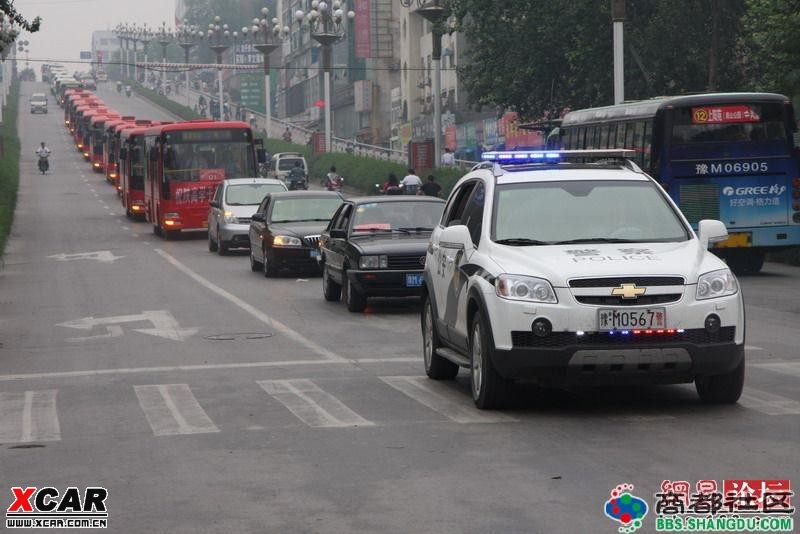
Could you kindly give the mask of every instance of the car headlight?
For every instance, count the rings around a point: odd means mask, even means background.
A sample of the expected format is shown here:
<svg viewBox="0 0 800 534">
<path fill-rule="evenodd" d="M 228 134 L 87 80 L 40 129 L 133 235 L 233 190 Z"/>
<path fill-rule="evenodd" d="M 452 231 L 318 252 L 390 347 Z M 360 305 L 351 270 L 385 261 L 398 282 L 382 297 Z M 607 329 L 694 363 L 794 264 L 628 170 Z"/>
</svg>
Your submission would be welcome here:
<svg viewBox="0 0 800 534">
<path fill-rule="evenodd" d="M 518 275 L 502 274 L 496 279 L 495 286 L 497 295 L 502 298 L 513 300 L 548 303 L 558 303 L 554 290 L 550 284 L 546 279 Z"/>
<path fill-rule="evenodd" d="M 279 246 L 277 247 L 286 246 L 300 246 L 303 244 L 299 238 L 291 236 L 278 235 L 273 237 L 273 246 Z"/>
<path fill-rule="evenodd" d="M 238 219 L 232 211 L 226 210 L 223 214 L 223 218 L 224 222 L 230 224 L 234 224 L 238 222 Z"/>
<path fill-rule="evenodd" d="M 384 269 L 388 267 L 388 257 L 385 255 L 368 255 L 362 256 L 359 260 L 359 269 Z"/>
<path fill-rule="evenodd" d="M 721 297 L 735 294 L 738 290 L 738 284 L 735 277 L 729 269 L 723 269 L 714 271 L 701 275 L 698 280 L 696 294 L 696 300 L 701 300 Z"/>
</svg>

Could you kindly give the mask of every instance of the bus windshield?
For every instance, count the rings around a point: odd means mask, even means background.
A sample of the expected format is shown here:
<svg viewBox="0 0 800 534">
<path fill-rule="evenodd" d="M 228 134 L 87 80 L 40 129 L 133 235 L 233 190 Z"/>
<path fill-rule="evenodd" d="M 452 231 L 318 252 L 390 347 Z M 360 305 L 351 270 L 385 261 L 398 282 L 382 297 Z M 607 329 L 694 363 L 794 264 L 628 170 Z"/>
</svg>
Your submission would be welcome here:
<svg viewBox="0 0 800 534">
<path fill-rule="evenodd" d="M 257 176 L 254 154 L 249 130 L 218 129 L 202 130 L 170 131 L 164 135 L 165 146 L 164 153 L 164 180 L 168 182 L 214 181 L 224 178 L 240 178 Z"/>
<path fill-rule="evenodd" d="M 144 190 L 144 163 L 143 150 L 139 141 L 136 144 L 132 146 L 130 155 L 131 165 L 129 176 L 129 181 L 130 189 L 137 190 Z"/>
</svg>

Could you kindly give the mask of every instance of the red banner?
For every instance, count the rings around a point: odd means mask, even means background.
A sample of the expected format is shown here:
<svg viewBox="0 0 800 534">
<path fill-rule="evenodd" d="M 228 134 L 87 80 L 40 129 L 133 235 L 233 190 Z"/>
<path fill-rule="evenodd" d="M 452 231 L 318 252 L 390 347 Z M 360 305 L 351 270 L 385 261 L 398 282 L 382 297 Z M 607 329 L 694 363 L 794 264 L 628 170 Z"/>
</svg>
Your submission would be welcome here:
<svg viewBox="0 0 800 534">
<path fill-rule="evenodd" d="M 731 106 L 723 106 L 692 108 L 692 124 L 713 124 L 736 123 L 745 123 L 760 122 L 759 114 L 749 106 L 743 105 L 733 105 Z"/>
<path fill-rule="evenodd" d="M 371 21 L 370 6 L 371 0 L 355 0 L 355 54 L 357 58 L 371 58 Z"/>
<path fill-rule="evenodd" d="M 454 126 L 449 126 L 445 128 L 445 147 L 449 149 L 454 152 L 457 150 L 457 128 Z"/>
</svg>

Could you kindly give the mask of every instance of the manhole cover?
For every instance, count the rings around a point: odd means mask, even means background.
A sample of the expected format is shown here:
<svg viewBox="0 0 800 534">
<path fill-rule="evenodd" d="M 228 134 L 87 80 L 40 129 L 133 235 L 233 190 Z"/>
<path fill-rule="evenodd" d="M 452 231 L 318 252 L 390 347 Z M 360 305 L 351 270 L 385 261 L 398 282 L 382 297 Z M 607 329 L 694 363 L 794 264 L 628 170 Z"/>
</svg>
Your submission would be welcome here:
<svg viewBox="0 0 800 534">
<path fill-rule="evenodd" d="M 269 338 L 274 334 L 265 332 L 255 333 L 228 333 L 209 335 L 204 337 L 205 339 L 213 341 L 221 341 L 244 340 L 257 340 Z"/>
</svg>

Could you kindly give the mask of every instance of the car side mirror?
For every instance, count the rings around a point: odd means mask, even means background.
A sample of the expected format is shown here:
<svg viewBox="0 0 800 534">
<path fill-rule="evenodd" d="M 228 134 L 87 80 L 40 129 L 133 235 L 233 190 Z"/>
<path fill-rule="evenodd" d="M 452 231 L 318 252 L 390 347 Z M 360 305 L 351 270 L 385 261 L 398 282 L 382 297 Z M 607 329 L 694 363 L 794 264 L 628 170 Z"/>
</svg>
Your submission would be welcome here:
<svg viewBox="0 0 800 534">
<path fill-rule="evenodd" d="M 439 246 L 446 248 L 462 248 L 467 256 L 474 250 L 474 245 L 469 230 L 465 225 L 458 224 L 456 225 L 449 226 L 443 229 L 439 237 Z"/>
<path fill-rule="evenodd" d="M 701 245 L 704 249 L 708 249 L 711 244 L 723 241 L 728 238 L 728 231 L 724 224 L 718 220 L 705 219 L 700 221 L 698 225 L 698 236 Z"/>
<path fill-rule="evenodd" d="M 220 207 L 220 203 L 216 201 L 212 201 L 208 203 L 212 208 L 216 208 L 219 209 Z"/>
<path fill-rule="evenodd" d="M 261 164 L 267 163 L 267 157 L 266 150 L 263 148 L 257 148 L 256 150 L 258 163 L 263 163 Z"/>
<path fill-rule="evenodd" d="M 329 233 L 330 233 L 330 237 L 333 239 L 345 239 L 347 238 L 347 234 L 346 230 L 342 229 L 331 229 Z"/>
<path fill-rule="evenodd" d="M 262 213 L 256 213 L 251 216 L 251 221 L 258 222 L 265 222 L 265 215 Z"/>
</svg>

